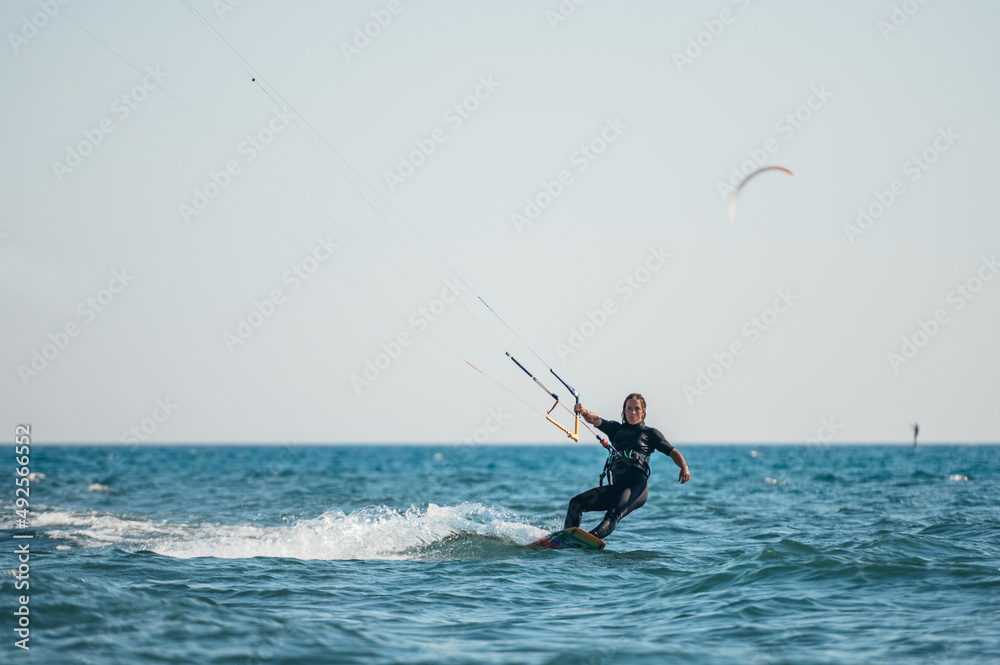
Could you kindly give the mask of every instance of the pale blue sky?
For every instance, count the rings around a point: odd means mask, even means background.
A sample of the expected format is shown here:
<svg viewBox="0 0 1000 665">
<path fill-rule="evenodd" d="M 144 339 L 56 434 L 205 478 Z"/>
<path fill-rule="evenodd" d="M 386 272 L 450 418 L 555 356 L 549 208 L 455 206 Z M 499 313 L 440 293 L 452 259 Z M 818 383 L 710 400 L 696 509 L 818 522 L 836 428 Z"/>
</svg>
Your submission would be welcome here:
<svg viewBox="0 0 1000 665">
<path fill-rule="evenodd" d="M 819 435 L 835 442 L 905 442 L 915 419 L 926 442 L 998 441 L 1000 428 L 1000 282 L 989 262 L 1000 250 L 992 193 L 997 168 L 1000 47 L 989 31 L 1000 17 L 996 3 L 791 2 L 586 2 L 552 28 L 559 2 L 241 2 L 190 2 L 301 116 L 288 119 L 182 3 L 64 2 L 65 15 L 45 16 L 45 4 L 17 0 L 0 7 L 0 34 L 20 47 L 0 54 L 4 213 L 0 226 L 0 273 L 3 427 L 31 421 L 40 442 L 117 442 L 133 427 L 149 442 L 453 442 L 469 437 L 496 443 L 566 441 L 542 416 L 552 401 L 502 354 L 508 349 L 555 391 L 557 383 L 542 364 L 465 289 L 461 303 L 437 302 L 449 273 L 390 212 L 377 216 L 355 187 L 380 209 L 384 200 L 551 365 L 581 391 L 586 407 L 615 419 L 627 392 L 642 391 L 649 403 L 647 422 L 676 442 L 804 442 Z M 766 161 L 796 172 L 764 174 L 745 189 L 733 224 L 718 182 L 767 146 Z M 206 209 L 186 222 L 181 211 L 208 177 L 231 162 L 238 172 Z M 512 218 L 564 172 L 562 190 L 535 221 L 518 229 Z M 228 336 L 277 288 L 280 302 L 241 345 Z M 436 135 L 434 152 L 392 189 L 385 174 Z M 885 213 L 851 243 L 846 225 L 893 196 Z M 335 248 L 325 263 L 368 291 L 364 295 L 325 266 L 309 274 L 318 237 Z M 375 17 L 388 24 L 348 61 L 344 49 Z M 71 172 L 53 166 L 89 137 L 102 138 Z M 370 385 L 363 384 L 366 361 L 385 365 L 399 335 L 407 344 Z M 421 308 L 445 312 L 422 334 L 401 319 L 422 318 Z M 894 362 L 905 337 L 922 345 L 907 363 Z M 145 91 L 133 66 L 158 72 L 162 80 Z M 375 191 L 350 176 L 305 122 Z M 915 12 L 895 31 L 884 29 L 903 6 Z M 590 162 L 578 149 L 592 141 L 603 152 Z M 244 142 L 258 133 L 266 143 L 255 155 Z M 79 92 L 128 125 L 113 122 Z M 470 108 L 458 124 L 454 104 Z M 934 164 L 913 165 L 924 151 Z M 105 299 L 98 313 L 86 299 Z"/>
</svg>

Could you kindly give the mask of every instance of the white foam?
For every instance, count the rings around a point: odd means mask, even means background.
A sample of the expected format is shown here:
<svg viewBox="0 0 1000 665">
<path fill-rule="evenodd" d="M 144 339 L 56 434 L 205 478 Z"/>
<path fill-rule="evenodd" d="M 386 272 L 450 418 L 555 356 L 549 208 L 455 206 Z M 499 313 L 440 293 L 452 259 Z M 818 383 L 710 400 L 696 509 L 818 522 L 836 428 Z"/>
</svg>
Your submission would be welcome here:
<svg viewBox="0 0 1000 665">
<path fill-rule="evenodd" d="M 107 486 L 100 483 L 92 483 L 87 485 L 85 489 L 88 491 L 99 492 L 109 492 L 112 490 Z"/>
<path fill-rule="evenodd" d="M 286 527 L 229 526 L 212 529 L 193 538 L 173 539 L 151 544 L 149 549 L 163 555 L 181 558 L 208 556 L 223 558 L 246 558 L 263 556 L 305 559 L 397 559 L 412 558 L 408 551 L 461 533 L 508 538 L 516 542 L 528 542 L 545 534 L 544 530 L 516 521 L 515 517 L 481 505 L 468 503 L 455 506 L 438 506 L 432 503 L 423 511 L 414 507 L 402 512 L 383 506 L 360 509 L 349 514 L 333 510 L 313 519 L 302 520 Z"/>
<path fill-rule="evenodd" d="M 45 529 L 46 535 L 52 538 L 68 540 L 77 546 L 126 545 L 143 546 L 150 538 L 168 536 L 181 536 L 191 530 L 192 526 L 165 521 L 152 521 L 139 518 L 121 517 L 94 511 L 83 513 L 76 513 L 60 511 L 34 513 L 31 520 L 32 527 Z"/>
<path fill-rule="evenodd" d="M 492 536 L 524 544 L 546 535 L 546 531 L 528 524 L 510 512 L 474 503 L 464 503 L 454 506 L 428 505 L 424 510 L 414 507 L 402 511 L 383 506 L 366 507 L 347 514 L 337 511 L 279 526 L 234 525 L 154 521 L 104 514 L 94 511 L 83 514 L 53 512 L 37 514 L 33 526 L 45 528 L 50 537 L 68 540 L 79 546 L 123 546 L 152 551 L 175 558 L 211 557 L 226 558 L 283 557 L 307 560 L 366 559 L 406 559 L 415 557 L 415 549 L 457 535 Z"/>
</svg>

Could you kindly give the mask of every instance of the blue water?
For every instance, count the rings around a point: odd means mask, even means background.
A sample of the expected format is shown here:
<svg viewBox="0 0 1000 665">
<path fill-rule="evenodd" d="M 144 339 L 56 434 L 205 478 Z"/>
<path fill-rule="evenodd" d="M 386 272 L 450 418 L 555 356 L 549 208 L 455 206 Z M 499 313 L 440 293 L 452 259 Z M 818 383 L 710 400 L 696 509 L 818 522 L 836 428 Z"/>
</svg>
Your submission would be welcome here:
<svg viewBox="0 0 1000 665">
<path fill-rule="evenodd" d="M 2 663 L 269 663 L 699 663 L 801 664 L 813 663 L 1000 663 L 1000 447 L 994 446 L 799 446 L 682 446 L 693 480 L 680 486 L 671 460 L 655 457 L 648 504 L 622 521 L 603 552 L 532 550 L 520 547 L 561 526 L 567 499 L 595 483 L 604 459 L 602 449 L 581 444 L 544 447 L 428 446 L 398 447 L 32 447 L 31 522 L 23 532 L 14 522 L 13 487 L 0 493 Z M 15 591 L 13 534 L 31 534 L 30 591 Z M 20 594 L 30 593 L 30 652 L 15 648 L 13 609 Z M 582 526 L 591 529 L 602 516 L 588 512 Z"/>
</svg>

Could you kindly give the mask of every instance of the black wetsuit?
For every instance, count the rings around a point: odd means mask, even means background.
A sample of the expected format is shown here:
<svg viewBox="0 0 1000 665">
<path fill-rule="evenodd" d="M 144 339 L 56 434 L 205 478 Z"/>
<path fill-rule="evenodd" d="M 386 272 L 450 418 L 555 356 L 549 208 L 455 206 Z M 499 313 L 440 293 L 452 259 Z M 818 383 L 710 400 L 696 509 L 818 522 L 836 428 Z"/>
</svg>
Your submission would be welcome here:
<svg viewBox="0 0 1000 665">
<path fill-rule="evenodd" d="M 634 426 L 604 419 L 598 428 L 608 436 L 612 445 L 629 459 L 610 462 L 611 484 L 603 487 L 603 473 L 601 486 L 589 489 L 570 500 L 564 528 L 579 527 L 584 512 L 605 510 L 606 514 L 602 522 L 590 533 L 602 539 L 611 533 L 621 519 L 644 504 L 648 496 L 649 459 L 653 452 L 658 450 L 669 456 L 674 448 L 657 429 L 648 427 L 641 423 Z"/>
</svg>

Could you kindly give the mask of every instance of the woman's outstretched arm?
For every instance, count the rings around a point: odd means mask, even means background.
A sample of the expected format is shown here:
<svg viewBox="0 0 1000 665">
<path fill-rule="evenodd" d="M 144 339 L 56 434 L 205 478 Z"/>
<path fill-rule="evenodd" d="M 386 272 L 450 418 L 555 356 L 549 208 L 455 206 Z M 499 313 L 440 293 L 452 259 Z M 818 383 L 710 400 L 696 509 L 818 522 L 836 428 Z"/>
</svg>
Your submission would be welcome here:
<svg viewBox="0 0 1000 665">
<path fill-rule="evenodd" d="M 585 421 L 592 425 L 599 427 L 603 421 L 599 416 L 583 408 L 581 403 L 577 403 L 575 406 L 575 413 L 579 414 Z"/>
<path fill-rule="evenodd" d="M 669 455 L 671 458 L 680 469 L 679 480 L 682 484 L 690 480 L 690 473 L 683 455 L 675 448 Z"/>
</svg>

